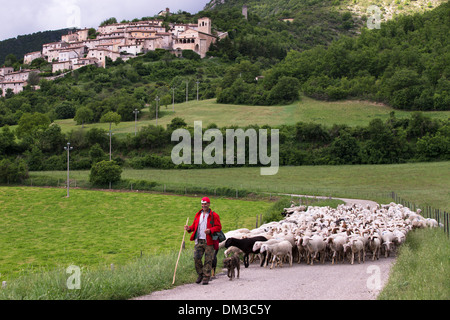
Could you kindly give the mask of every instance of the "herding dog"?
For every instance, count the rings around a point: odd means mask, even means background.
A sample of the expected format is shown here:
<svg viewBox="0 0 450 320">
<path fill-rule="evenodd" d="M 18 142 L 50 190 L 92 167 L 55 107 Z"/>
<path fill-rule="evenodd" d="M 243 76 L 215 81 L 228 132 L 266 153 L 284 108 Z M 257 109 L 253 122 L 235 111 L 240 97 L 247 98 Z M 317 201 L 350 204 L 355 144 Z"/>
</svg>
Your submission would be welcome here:
<svg viewBox="0 0 450 320">
<path fill-rule="evenodd" d="M 240 272 L 240 263 L 239 254 L 237 253 L 236 252 L 233 256 L 226 258 L 223 261 L 223 267 L 228 269 L 228 273 L 227 274 L 230 279 L 228 280 L 232 281 L 232 280 L 235 276 L 235 267 L 237 270 L 237 278 L 239 278 Z"/>
</svg>

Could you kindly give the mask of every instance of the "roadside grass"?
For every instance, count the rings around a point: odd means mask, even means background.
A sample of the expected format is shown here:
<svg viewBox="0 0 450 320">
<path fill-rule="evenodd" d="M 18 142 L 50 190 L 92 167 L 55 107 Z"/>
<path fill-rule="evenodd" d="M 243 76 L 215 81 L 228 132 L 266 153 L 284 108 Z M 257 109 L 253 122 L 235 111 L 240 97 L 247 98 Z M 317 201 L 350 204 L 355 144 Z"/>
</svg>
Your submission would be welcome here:
<svg viewBox="0 0 450 320">
<path fill-rule="evenodd" d="M 368 101 L 350 100 L 334 102 L 321 101 L 305 97 L 300 100 L 289 105 L 273 106 L 254 106 L 219 104 L 215 99 L 196 101 L 190 101 L 186 103 L 170 104 L 166 107 L 162 105 L 158 121 L 158 125 L 165 127 L 176 117 L 182 117 L 189 126 L 193 126 L 195 121 L 201 121 L 204 128 L 213 123 L 220 127 L 228 126 L 232 124 L 239 127 L 244 127 L 250 125 L 265 125 L 276 126 L 288 124 L 292 125 L 300 121 L 318 123 L 330 127 L 334 124 L 345 124 L 351 126 L 367 126 L 372 119 L 379 118 L 384 121 L 388 119 L 390 112 L 394 111 L 397 118 L 409 118 L 414 111 L 396 110 L 388 106 Z M 135 120 L 121 123 L 112 127 L 113 132 L 119 138 L 135 132 Z M 81 129 L 81 125 L 77 125 L 73 119 L 55 120 L 64 133 L 73 130 Z M 152 124 L 156 126 L 156 119 L 150 120 L 149 109 L 145 107 L 141 112 L 141 118 L 137 121 L 138 128 Z M 449 119 L 450 111 L 442 111 L 434 112 L 423 112 L 434 119 Z M 94 124 L 85 124 L 84 131 L 93 128 L 102 128 L 109 131 L 109 123 L 96 123 Z"/>
<path fill-rule="evenodd" d="M 73 287 L 77 283 L 75 277 L 77 273 L 67 270 L 67 266 L 59 266 L 52 268 L 41 268 L 32 273 L 28 273 L 8 283 L 6 288 L 0 289 L 0 300 L 122 300 L 147 294 L 156 291 L 172 288 L 173 273 L 179 252 L 174 252 L 141 257 L 122 265 L 94 267 L 90 266 L 80 268 L 79 276 L 79 289 Z M 192 256 L 192 250 L 184 250 L 181 255 L 177 270 L 175 286 L 194 281 L 196 277 Z"/>
<path fill-rule="evenodd" d="M 354 165 L 332 166 L 306 166 L 280 167 L 278 173 L 272 176 L 261 176 L 259 168 L 253 167 L 222 168 L 212 169 L 168 170 L 152 169 L 136 170 L 124 168 L 122 175 L 122 179 L 129 179 L 155 181 L 158 185 L 152 190 L 161 192 L 168 186 L 179 188 L 181 193 L 199 185 L 211 188 L 225 187 L 259 192 L 300 194 L 368 199 L 387 204 L 393 200 L 387 195 L 393 191 L 406 200 L 410 201 L 422 206 L 431 206 L 448 212 L 450 208 L 450 162 L 413 163 L 386 165 Z M 50 171 L 46 172 L 31 172 L 31 178 L 47 176 L 60 179 L 63 184 L 67 176 L 65 171 Z M 72 171 L 70 177 L 75 180 L 88 181 L 89 171 Z"/>
<path fill-rule="evenodd" d="M 422 229 L 409 232 L 405 243 L 400 247 L 397 260 L 391 271 L 388 282 L 378 297 L 379 300 L 450 300 L 450 242 L 446 234 L 441 229 Z"/>
</svg>

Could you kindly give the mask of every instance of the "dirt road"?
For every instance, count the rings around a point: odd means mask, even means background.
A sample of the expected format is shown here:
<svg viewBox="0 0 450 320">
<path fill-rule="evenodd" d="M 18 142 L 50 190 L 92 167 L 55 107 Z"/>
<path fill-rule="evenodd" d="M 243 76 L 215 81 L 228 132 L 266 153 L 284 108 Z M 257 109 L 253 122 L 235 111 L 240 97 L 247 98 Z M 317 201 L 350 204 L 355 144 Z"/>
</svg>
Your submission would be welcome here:
<svg viewBox="0 0 450 320">
<path fill-rule="evenodd" d="M 316 263 L 312 266 L 308 265 L 304 262 L 300 264 L 294 263 L 292 267 L 285 265 L 281 268 L 272 269 L 261 267 L 256 263 L 251 264 L 248 269 L 241 265 L 241 275 L 239 279 L 229 280 L 225 272 L 219 273 L 216 278 L 207 285 L 192 284 L 182 285 L 170 290 L 161 291 L 137 298 L 137 300 L 186 300 L 221 299 L 246 300 L 366 300 L 373 300 L 387 281 L 390 269 L 395 259 L 380 257 L 380 260 L 373 261 L 369 259 L 364 263 L 351 265 L 348 263 L 331 265 L 330 261 L 324 264 Z"/>
</svg>

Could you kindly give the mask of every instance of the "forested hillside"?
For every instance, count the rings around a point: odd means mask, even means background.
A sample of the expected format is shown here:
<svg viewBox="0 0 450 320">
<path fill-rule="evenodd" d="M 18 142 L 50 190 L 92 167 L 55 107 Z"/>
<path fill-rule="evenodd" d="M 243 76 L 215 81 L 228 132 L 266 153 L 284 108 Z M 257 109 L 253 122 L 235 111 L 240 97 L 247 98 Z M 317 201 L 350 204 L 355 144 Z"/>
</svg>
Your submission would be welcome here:
<svg viewBox="0 0 450 320">
<path fill-rule="evenodd" d="M 225 75 L 217 100 L 222 103 L 261 104 L 276 104 L 297 100 L 299 90 L 311 97 L 328 100 L 339 100 L 353 97 L 381 101 L 399 109 L 418 110 L 450 110 L 450 3 L 448 2 L 433 10 L 425 13 L 399 17 L 382 24 L 380 29 L 371 29 L 363 28 L 360 37 L 342 37 L 328 46 L 317 46 L 312 49 L 303 51 L 291 51 L 283 61 L 264 71 L 264 79 L 257 81 L 253 79 L 241 77 L 233 81 L 224 81 L 230 79 Z M 248 64 L 242 62 L 227 72 L 237 74 L 244 69 L 252 69 Z"/>
<path fill-rule="evenodd" d="M 380 7 L 381 21 L 387 21 L 398 15 L 408 15 L 416 13 L 423 13 L 436 7 L 447 0 L 351 0 L 279 0 L 275 1 L 269 0 L 211 0 L 205 7 L 206 10 L 221 10 L 225 8 L 237 7 L 242 8 L 245 4 L 250 12 L 256 14 L 264 19 L 268 17 L 303 19 L 305 12 L 316 11 L 320 8 L 328 10 L 349 11 L 357 17 L 367 16 L 367 8 L 372 5 Z"/>
<path fill-rule="evenodd" d="M 20 35 L 15 38 L 7 39 L 0 42 L 0 65 L 2 65 L 6 62 L 7 64 L 12 66 L 15 62 L 21 60 L 25 54 L 32 52 L 38 51 L 42 51 L 42 45 L 48 43 L 59 41 L 61 40 L 61 36 L 66 34 L 73 29 L 60 29 L 62 30 L 47 31 L 34 33 L 29 35 Z M 15 56 L 15 60 L 11 61 L 6 61 L 6 57 L 11 54 Z"/>
</svg>

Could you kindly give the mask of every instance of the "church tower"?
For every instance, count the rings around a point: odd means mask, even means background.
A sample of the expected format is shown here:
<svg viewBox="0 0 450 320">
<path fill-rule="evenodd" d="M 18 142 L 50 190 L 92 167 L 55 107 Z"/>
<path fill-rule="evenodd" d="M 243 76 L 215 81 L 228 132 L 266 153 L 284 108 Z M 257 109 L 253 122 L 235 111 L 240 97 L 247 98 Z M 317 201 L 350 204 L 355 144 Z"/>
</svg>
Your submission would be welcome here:
<svg viewBox="0 0 450 320">
<path fill-rule="evenodd" d="M 198 19 L 198 31 L 209 34 L 211 34 L 211 22 L 210 18 L 206 17 Z"/>
</svg>

